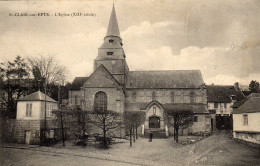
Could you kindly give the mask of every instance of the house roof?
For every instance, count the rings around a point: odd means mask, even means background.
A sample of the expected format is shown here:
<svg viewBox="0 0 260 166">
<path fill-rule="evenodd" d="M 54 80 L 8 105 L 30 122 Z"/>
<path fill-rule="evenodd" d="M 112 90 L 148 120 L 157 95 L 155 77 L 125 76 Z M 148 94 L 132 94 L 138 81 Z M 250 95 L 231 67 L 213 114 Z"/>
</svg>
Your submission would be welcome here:
<svg viewBox="0 0 260 166">
<path fill-rule="evenodd" d="M 251 91 L 244 90 L 244 91 L 241 92 L 246 96 L 249 96 L 251 93 Z"/>
<path fill-rule="evenodd" d="M 234 109 L 239 107 L 243 104 L 248 100 L 252 98 L 260 97 L 260 93 L 251 93 L 251 94 L 247 96 L 242 100 L 234 103 L 232 107 L 234 108 Z"/>
<path fill-rule="evenodd" d="M 240 89 L 238 89 L 236 90 L 234 86 L 230 86 L 214 85 L 209 85 L 211 86 L 206 86 L 207 88 L 207 97 L 208 102 L 215 102 L 224 103 L 228 103 L 232 102 L 230 96 L 235 95 L 235 99 L 236 101 L 240 101 L 245 98 L 243 94 Z"/>
<path fill-rule="evenodd" d="M 25 96 L 21 98 L 17 100 L 19 101 L 45 101 L 45 94 L 40 91 L 36 91 L 38 92 L 35 92 L 26 96 Z M 46 101 L 53 102 L 58 102 L 48 96 L 46 94 Z"/>
<path fill-rule="evenodd" d="M 70 90 L 80 90 L 80 86 L 81 88 L 86 81 L 87 81 L 89 77 L 75 77 L 75 78 L 72 83 L 69 89 Z"/>
<path fill-rule="evenodd" d="M 260 97 L 253 97 L 249 99 L 244 102 L 241 106 L 236 109 L 234 109 L 233 114 L 248 113 L 260 112 Z"/>
<path fill-rule="evenodd" d="M 126 84 L 126 88 L 200 88 L 203 84 L 204 82 L 200 70 L 163 70 L 159 71 L 129 71 Z"/>
</svg>

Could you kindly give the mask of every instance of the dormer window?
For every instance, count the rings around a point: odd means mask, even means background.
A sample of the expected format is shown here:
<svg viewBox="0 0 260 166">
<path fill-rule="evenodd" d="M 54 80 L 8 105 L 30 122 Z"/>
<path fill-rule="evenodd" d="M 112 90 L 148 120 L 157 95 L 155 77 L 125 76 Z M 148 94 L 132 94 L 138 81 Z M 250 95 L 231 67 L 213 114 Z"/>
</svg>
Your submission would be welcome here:
<svg viewBox="0 0 260 166">
<path fill-rule="evenodd" d="M 107 55 L 113 55 L 113 52 L 107 52 Z"/>
<path fill-rule="evenodd" d="M 230 95 L 231 100 L 234 101 L 236 100 L 236 95 Z"/>
<path fill-rule="evenodd" d="M 109 43 L 113 43 L 114 40 L 110 39 L 109 42 Z"/>
</svg>

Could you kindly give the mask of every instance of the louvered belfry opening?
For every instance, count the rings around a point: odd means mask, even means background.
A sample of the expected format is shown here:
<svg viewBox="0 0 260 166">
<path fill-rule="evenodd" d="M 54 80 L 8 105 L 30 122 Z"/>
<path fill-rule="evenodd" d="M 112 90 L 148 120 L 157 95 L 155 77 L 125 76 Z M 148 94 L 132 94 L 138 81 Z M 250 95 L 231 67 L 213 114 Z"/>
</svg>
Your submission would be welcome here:
<svg viewBox="0 0 260 166">
<path fill-rule="evenodd" d="M 100 91 L 95 94 L 94 106 L 94 110 L 97 111 L 106 111 L 107 109 L 107 94 L 104 92 Z"/>
</svg>

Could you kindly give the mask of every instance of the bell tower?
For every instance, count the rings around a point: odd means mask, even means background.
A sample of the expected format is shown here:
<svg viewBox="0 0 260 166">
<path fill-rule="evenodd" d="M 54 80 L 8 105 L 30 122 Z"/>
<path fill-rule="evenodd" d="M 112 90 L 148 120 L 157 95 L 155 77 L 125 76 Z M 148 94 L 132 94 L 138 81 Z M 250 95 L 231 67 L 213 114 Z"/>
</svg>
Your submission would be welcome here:
<svg viewBox="0 0 260 166">
<path fill-rule="evenodd" d="M 107 31 L 103 44 L 98 48 L 98 56 L 95 58 L 94 63 L 94 72 L 101 64 L 105 66 L 105 67 L 113 76 L 120 84 L 125 84 L 126 76 L 129 70 L 126 62 L 125 55 L 124 51 L 122 46 L 123 46 L 122 40 L 120 36 L 120 33 L 117 20 L 115 9 L 113 3 L 113 6 Z"/>
</svg>

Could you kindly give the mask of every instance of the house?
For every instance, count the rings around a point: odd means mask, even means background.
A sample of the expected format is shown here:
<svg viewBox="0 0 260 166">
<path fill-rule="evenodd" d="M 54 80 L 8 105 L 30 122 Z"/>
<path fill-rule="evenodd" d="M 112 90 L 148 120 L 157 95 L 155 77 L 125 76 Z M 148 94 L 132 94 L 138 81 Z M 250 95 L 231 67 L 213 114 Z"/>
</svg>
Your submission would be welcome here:
<svg viewBox="0 0 260 166">
<path fill-rule="evenodd" d="M 245 97 L 239 87 L 238 83 L 235 83 L 234 86 L 215 85 L 211 85 L 207 86 L 207 105 L 209 112 L 211 115 L 211 122 L 212 130 L 231 130 L 232 128 L 232 117 L 233 107 L 232 109 L 233 104 L 244 99 Z"/>
<path fill-rule="evenodd" d="M 194 112 L 195 116 L 193 126 L 185 132 L 210 132 L 210 118 L 206 106 L 207 105 L 206 90 L 200 70 L 168 70 L 146 71 L 133 71 L 129 70 L 126 59 L 126 55 L 124 51 L 122 39 L 120 33 L 114 6 L 113 6 L 108 28 L 103 43 L 98 49 L 98 54 L 94 61 L 94 72 L 88 77 L 76 77 L 73 82 L 69 93 L 69 104 L 80 104 L 85 111 L 92 111 L 96 109 L 104 109 L 113 110 L 122 113 L 125 111 L 144 111 L 146 114 L 146 122 L 138 129 L 138 133 L 146 135 L 150 132 L 160 133 L 162 137 L 168 136 L 172 131 L 168 130 L 168 126 L 165 122 L 165 111 L 168 109 L 188 109 Z"/>
<path fill-rule="evenodd" d="M 233 137 L 236 139 L 244 141 L 252 145 L 254 145 L 260 147 L 260 94 L 254 94 L 253 92 L 245 102 L 233 111 Z"/>
<path fill-rule="evenodd" d="M 46 101 L 45 99 L 45 95 L 40 91 L 38 91 L 23 97 L 17 100 L 17 113 L 16 122 L 15 135 L 16 141 L 19 143 L 34 144 L 40 144 L 42 139 L 43 139 L 43 131 L 45 128 L 45 122 L 46 124 L 46 128 L 49 132 L 49 137 L 53 137 L 54 134 L 52 129 L 51 120 L 53 119 L 52 110 L 54 110 L 58 108 L 58 103 L 54 100 L 48 96 L 46 96 Z M 46 120 L 45 117 L 45 112 L 46 114 Z M 45 106 L 46 104 L 46 108 L 45 110 Z"/>
</svg>

